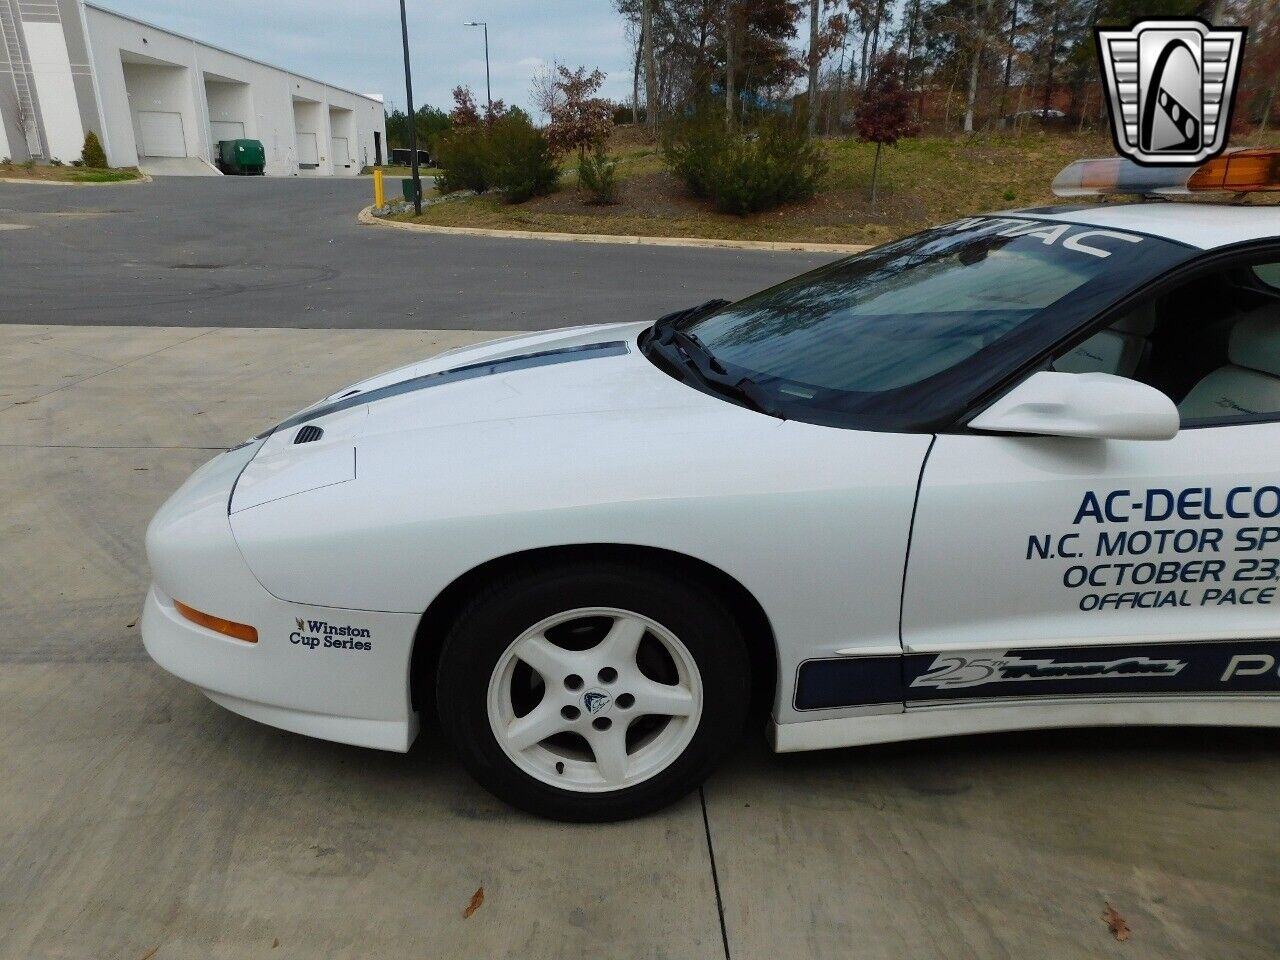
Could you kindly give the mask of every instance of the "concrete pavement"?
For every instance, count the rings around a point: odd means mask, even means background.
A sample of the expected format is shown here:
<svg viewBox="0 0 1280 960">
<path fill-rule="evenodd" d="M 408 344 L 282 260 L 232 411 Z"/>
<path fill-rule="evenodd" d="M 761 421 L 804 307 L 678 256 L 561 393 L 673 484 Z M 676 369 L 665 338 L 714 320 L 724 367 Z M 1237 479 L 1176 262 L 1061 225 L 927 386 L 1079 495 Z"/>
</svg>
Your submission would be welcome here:
<svg viewBox="0 0 1280 960">
<path fill-rule="evenodd" d="M 149 183 L 89 187 L 0 184 L 0 223 L 30 228 L 0 232 L 0 323 L 111 324 L 177 326 L 451 329 L 542 329 L 584 323 L 646 319 L 715 297 L 736 298 L 832 259 L 837 255 L 604 245 L 572 245 L 458 236 L 425 236 L 358 225 L 355 214 L 373 200 L 370 178 L 308 178 L 168 177 Z"/>
<path fill-rule="evenodd" d="M 135 625 L 147 579 L 141 536 L 152 511 L 211 453 L 359 377 L 486 334 L 481 332 L 0 325 L 0 958 L 500 958 L 820 958 L 868 960 L 1274 958 L 1280 941 L 1280 838 L 1273 799 L 1280 793 L 1280 734 L 1255 731 L 1102 731 L 977 738 L 783 757 L 768 755 L 758 730 L 701 794 L 637 823 L 582 827 L 544 823 L 507 809 L 471 783 L 428 725 L 406 757 L 329 744 L 266 728 L 220 709 L 146 659 Z M 1109 901 L 1133 929 L 1128 943 L 1114 940 L 1100 916 Z M 462 911 L 481 885 L 485 903 L 467 920 Z"/>
</svg>

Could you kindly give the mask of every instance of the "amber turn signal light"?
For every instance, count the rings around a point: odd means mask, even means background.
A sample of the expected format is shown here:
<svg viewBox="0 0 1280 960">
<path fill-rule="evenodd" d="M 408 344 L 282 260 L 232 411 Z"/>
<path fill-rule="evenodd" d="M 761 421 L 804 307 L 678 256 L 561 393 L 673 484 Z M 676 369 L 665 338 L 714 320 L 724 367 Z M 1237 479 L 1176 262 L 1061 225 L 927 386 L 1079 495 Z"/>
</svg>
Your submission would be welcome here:
<svg viewBox="0 0 1280 960">
<path fill-rule="evenodd" d="M 215 632 L 249 643 L 256 643 L 258 639 L 257 629 L 252 626 L 228 620 L 202 612 L 175 600 L 174 604 L 177 611 L 184 617 L 192 622 Z"/>
</svg>

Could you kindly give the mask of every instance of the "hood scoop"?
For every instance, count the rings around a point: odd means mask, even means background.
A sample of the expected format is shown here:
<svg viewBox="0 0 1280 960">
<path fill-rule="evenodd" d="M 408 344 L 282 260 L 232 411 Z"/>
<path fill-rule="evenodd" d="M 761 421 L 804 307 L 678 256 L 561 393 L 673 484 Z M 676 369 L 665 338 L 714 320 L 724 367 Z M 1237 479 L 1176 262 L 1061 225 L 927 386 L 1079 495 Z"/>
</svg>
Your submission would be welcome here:
<svg viewBox="0 0 1280 960">
<path fill-rule="evenodd" d="M 312 424 L 308 424 L 300 429 L 294 439 L 293 444 L 301 444 L 314 442 L 322 438 L 324 434 L 323 429 Z"/>
</svg>

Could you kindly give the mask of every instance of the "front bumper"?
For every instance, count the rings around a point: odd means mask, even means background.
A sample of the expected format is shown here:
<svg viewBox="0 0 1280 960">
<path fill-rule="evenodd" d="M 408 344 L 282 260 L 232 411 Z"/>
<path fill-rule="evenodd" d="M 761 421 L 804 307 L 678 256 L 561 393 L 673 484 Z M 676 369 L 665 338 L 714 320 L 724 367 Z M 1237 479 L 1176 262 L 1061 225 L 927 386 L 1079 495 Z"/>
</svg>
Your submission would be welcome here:
<svg viewBox="0 0 1280 960">
<path fill-rule="evenodd" d="M 145 648 L 160 667 L 193 684 L 216 702 L 236 712 L 277 727 L 325 739 L 388 750 L 406 751 L 418 731 L 418 717 L 410 701 L 409 664 L 419 616 L 295 604 L 276 598 L 258 582 L 243 559 L 229 523 L 228 504 L 235 481 L 256 451 L 256 445 L 222 454 L 196 472 L 159 511 L 147 531 L 146 546 L 154 580 L 146 599 L 141 625 Z M 186 619 L 175 609 L 174 598 L 206 613 L 255 626 L 259 642 L 250 644 L 215 632 Z"/>
</svg>

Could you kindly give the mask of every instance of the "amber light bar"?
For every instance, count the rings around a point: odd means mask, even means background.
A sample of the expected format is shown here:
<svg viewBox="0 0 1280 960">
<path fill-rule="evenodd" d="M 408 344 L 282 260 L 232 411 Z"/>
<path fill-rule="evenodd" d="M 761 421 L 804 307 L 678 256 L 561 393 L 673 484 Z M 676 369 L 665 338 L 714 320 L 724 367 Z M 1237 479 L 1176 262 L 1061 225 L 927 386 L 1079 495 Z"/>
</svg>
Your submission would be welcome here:
<svg viewBox="0 0 1280 960">
<path fill-rule="evenodd" d="M 259 640 L 257 630 L 252 626 L 235 622 L 197 610 L 175 599 L 174 604 L 177 611 L 185 618 L 201 626 L 218 633 L 249 643 L 255 643 Z"/>
<path fill-rule="evenodd" d="M 1054 178 L 1052 189 L 1056 195 L 1064 197 L 1111 195 L 1184 194 L 1194 192 L 1217 192 L 1240 193 L 1280 190 L 1280 149 L 1242 149 L 1226 153 L 1197 167 L 1162 167 L 1142 166 L 1122 158 L 1083 159 L 1071 163 Z"/>
<path fill-rule="evenodd" d="M 1244 149 L 1222 155 L 1197 168 L 1187 183 L 1187 190 L 1194 191 L 1256 192 L 1280 190 L 1280 150 L 1268 149 Z"/>
</svg>

